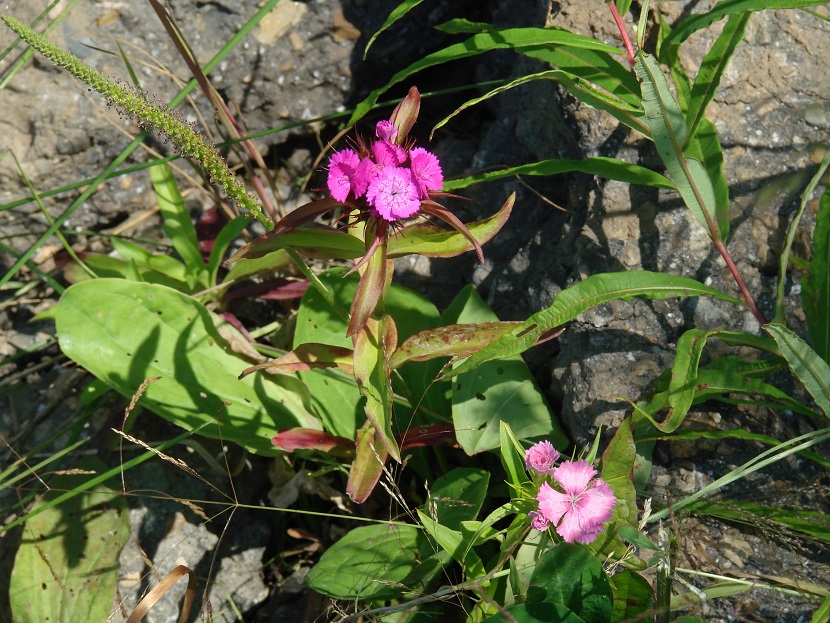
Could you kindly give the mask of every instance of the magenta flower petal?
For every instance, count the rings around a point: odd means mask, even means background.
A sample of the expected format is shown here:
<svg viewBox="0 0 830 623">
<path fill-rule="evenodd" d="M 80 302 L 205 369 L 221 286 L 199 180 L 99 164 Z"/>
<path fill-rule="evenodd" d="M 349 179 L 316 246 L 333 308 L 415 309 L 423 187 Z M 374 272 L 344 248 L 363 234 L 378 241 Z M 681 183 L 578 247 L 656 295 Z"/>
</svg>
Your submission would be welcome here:
<svg viewBox="0 0 830 623">
<path fill-rule="evenodd" d="M 381 120 L 376 125 L 376 134 L 377 138 L 383 141 L 393 141 L 397 138 L 398 131 L 392 122 L 387 120 Z"/>
<path fill-rule="evenodd" d="M 531 527 L 539 531 L 543 531 L 547 530 L 549 526 L 549 521 L 542 512 L 536 511 L 530 511 L 528 515 L 531 519 Z"/>
<path fill-rule="evenodd" d="M 534 471 L 540 474 L 553 474 L 553 464 L 560 458 L 560 454 L 552 445 L 550 441 L 545 440 L 535 444 L 526 450 L 525 455 L 525 460 L 527 471 Z"/>
<path fill-rule="evenodd" d="M 555 524 L 557 533 L 567 542 L 591 543 L 601 531 L 604 523 L 610 519 L 616 499 L 609 485 L 601 479 L 593 479 L 597 471 L 585 461 L 580 461 L 566 461 L 552 471 L 554 479 L 564 490 L 563 494 L 544 482 L 537 496 L 540 511 L 550 523 Z"/>
<path fill-rule="evenodd" d="M 371 179 L 366 194 L 367 200 L 382 218 L 391 222 L 414 215 L 420 208 L 420 201 L 417 187 L 414 183 L 410 169 L 398 167 L 385 167 L 376 172 Z"/>
<path fill-rule="evenodd" d="M 406 160 L 406 152 L 399 146 L 389 141 L 377 141 L 372 144 L 371 150 L 375 161 L 378 165 L 386 167 L 396 167 L 401 164 Z"/>
<path fill-rule="evenodd" d="M 422 198 L 427 198 L 428 194 L 427 190 L 441 190 L 443 185 L 443 174 L 438 159 L 435 155 L 423 148 L 417 147 L 411 150 L 409 154 L 412 172 L 421 193 Z"/>
<path fill-rule="evenodd" d="M 327 181 L 327 185 L 332 196 L 336 200 L 340 202 L 345 202 L 352 188 L 352 181 L 355 174 L 360 163 L 360 159 L 358 155 L 355 151 L 346 149 L 332 154 L 329 164 L 329 172 Z"/>
</svg>

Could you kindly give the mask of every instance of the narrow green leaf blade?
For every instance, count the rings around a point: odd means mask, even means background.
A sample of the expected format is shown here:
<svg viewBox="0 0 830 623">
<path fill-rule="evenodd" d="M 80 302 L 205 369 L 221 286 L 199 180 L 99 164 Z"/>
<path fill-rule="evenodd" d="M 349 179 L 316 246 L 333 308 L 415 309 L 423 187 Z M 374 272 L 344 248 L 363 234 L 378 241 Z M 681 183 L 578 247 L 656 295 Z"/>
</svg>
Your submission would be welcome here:
<svg viewBox="0 0 830 623">
<path fill-rule="evenodd" d="M 796 378 L 802 382 L 817 404 L 828 417 L 830 417 L 830 365 L 823 359 L 803 340 L 784 326 L 776 323 L 771 323 L 764 326 L 765 331 L 774 339 Z"/>
<path fill-rule="evenodd" d="M 690 135 L 694 136 L 709 104 L 714 97 L 722 76 L 737 46 L 743 39 L 751 11 L 743 13 L 735 13 L 730 16 L 724 28 L 703 60 L 694 81 L 688 105 L 686 119 Z"/>
<path fill-rule="evenodd" d="M 181 257 L 186 267 L 188 275 L 194 280 L 201 280 L 203 286 L 207 286 L 207 269 L 203 261 L 195 228 L 191 220 L 190 216 L 171 169 L 167 163 L 160 163 L 150 168 L 151 181 L 155 189 L 161 214 L 164 222 L 162 228 Z"/>
<path fill-rule="evenodd" d="M 611 300 L 628 300 L 639 297 L 661 300 L 673 297 L 708 296 L 740 305 L 737 299 L 692 279 L 647 271 L 627 271 L 622 273 L 604 273 L 591 276 L 559 293 L 550 307 L 533 315 L 519 328 L 500 338 L 449 372 L 446 376 L 452 376 L 469 371 L 484 362 L 519 354 L 529 349 L 547 333 L 573 319 L 589 309 Z"/>
<path fill-rule="evenodd" d="M 667 47 L 679 45 L 695 32 L 705 28 L 726 16 L 736 13 L 766 9 L 783 9 L 808 7 L 817 5 L 815 0 L 723 0 L 715 5 L 711 10 L 705 13 L 690 16 L 677 25 L 663 43 L 664 51 Z"/>
<path fill-rule="evenodd" d="M 424 0 L 402 0 L 391 12 L 385 21 L 381 26 L 370 38 L 365 47 L 363 55 L 363 60 L 365 61 L 370 48 L 378 36 L 387 29 L 402 18 L 413 9 L 419 5 Z"/>
<path fill-rule="evenodd" d="M 452 191 L 467 187 L 477 183 L 487 182 L 517 175 L 544 176 L 555 175 L 575 171 L 633 184 L 638 184 L 658 188 L 676 189 L 675 185 L 663 175 L 649 169 L 614 158 L 599 156 L 580 160 L 562 159 L 551 159 L 457 179 L 445 181 L 444 190 Z"/>
<path fill-rule="evenodd" d="M 455 60 L 466 58 L 496 49 L 511 49 L 530 46 L 561 45 L 598 50 L 613 54 L 617 49 L 592 38 L 572 33 L 565 30 L 552 28 L 504 28 L 474 35 L 463 42 L 452 45 L 428 55 L 395 74 L 386 85 L 374 90 L 358 105 L 349 121 L 349 125 L 354 124 L 373 108 L 382 94 L 386 92 L 393 86 L 421 70 Z"/>
</svg>

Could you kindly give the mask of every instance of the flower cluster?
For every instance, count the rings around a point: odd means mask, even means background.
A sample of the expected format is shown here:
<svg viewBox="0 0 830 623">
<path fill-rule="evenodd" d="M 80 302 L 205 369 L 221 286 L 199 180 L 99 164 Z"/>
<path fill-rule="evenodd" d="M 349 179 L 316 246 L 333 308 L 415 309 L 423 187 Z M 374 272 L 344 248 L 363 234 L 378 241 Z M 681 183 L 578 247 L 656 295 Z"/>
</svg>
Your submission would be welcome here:
<svg viewBox="0 0 830 623">
<path fill-rule="evenodd" d="M 438 158 L 426 149 L 402 145 L 397 142 L 398 130 L 391 121 L 383 120 L 376 124 L 376 137 L 368 146 L 361 143 L 358 147 L 360 152 L 350 149 L 335 152 L 330 159 L 327 185 L 334 200 L 343 203 L 364 201 L 368 204 L 371 216 L 392 222 L 412 216 L 420 209 L 422 201 L 429 198 L 429 192 L 442 189 L 443 177 Z"/>
<path fill-rule="evenodd" d="M 553 524 L 558 535 L 567 542 L 591 543 L 601 531 L 603 525 L 610 517 L 616 501 L 614 494 L 607 483 L 596 477 L 597 472 L 586 460 L 564 461 L 554 468 L 554 464 L 559 458 L 559 454 L 548 441 L 542 441 L 527 449 L 525 459 L 528 470 L 544 475 L 550 475 L 562 491 L 557 490 L 547 482 L 543 482 L 537 495 L 538 510 L 529 512 L 532 528 L 543 531 Z"/>
</svg>

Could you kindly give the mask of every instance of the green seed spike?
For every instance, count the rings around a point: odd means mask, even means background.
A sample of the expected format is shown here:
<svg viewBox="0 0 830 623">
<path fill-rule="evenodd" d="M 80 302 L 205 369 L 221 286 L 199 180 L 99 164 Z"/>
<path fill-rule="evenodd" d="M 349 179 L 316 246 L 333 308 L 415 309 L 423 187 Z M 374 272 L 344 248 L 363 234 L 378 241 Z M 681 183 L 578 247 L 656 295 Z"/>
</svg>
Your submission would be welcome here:
<svg viewBox="0 0 830 623">
<path fill-rule="evenodd" d="M 212 182 L 223 188 L 226 194 L 242 208 L 246 210 L 268 229 L 272 229 L 272 223 L 263 213 L 261 207 L 252 195 L 248 193 L 237 177 L 232 173 L 214 145 L 170 111 L 167 107 L 150 102 L 140 90 L 111 79 L 89 66 L 72 54 L 55 45 L 15 18 L 4 14 L 1 19 L 13 31 L 36 50 L 102 95 L 121 112 L 134 118 L 142 127 L 165 134 L 178 152 L 196 159 L 208 173 Z"/>
</svg>

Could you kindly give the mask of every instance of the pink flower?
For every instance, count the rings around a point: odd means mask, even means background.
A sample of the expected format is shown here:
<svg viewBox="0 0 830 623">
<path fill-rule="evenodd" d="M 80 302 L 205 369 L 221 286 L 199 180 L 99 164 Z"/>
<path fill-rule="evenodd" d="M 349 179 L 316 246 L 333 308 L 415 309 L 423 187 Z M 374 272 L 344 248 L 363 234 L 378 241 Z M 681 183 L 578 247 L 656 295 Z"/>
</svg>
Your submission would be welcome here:
<svg viewBox="0 0 830 623">
<path fill-rule="evenodd" d="M 378 165 L 384 166 L 395 167 L 403 163 L 406 159 L 406 153 L 404 149 L 397 145 L 389 141 L 383 140 L 373 142 L 371 149 L 374 160 Z"/>
<path fill-rule="evenodd" d="M 381 120 L 376 125 L 376 137 L 381 140 L 386 141 L 393 141 L 397 138 L 398 130 L 390 120 Z"/>
<path fill-rule="evenodd" d="M 438 160 L 435 155 L 423 148 L 415 147 L 409 153 L 412 173 L 419 188 L 421 195 L 424 199 L 428 197 L 428 190 L 442 190 L 443 178 L 442 171 Z"/>
<path fill-rule="evenodd" d="M 420 209 L 420 201 L 417 187 L 414 183 L 410 169 L 398 167 L 384 167 L 373 175 L 367 191 L 367 199 L 370 204 L 383 219 L 391 222 L 411 216 Z"/>
<path fill-rule="evenodd" d="M 602 524 L 610 518 L 616 499 L 608 484 L 599 478 L 595 479 L 596 470 L 585 461 L 566 461 L 553 470 L 553 478 L 563 489 L 564 493 L 559 492 L 546 483 L 543 483 L 537 496 L 539 511 L 551 524 L 558 524 L 555 531 L 567 542 L 591 543 L 602 530 Z"/>
<path fill-rule="evenodd" d="M 358 154 L 354 150 L 347 149 L 333 153 L 329 163 L 329 171 L 327 184 L 333 198 L 340 202 L 345 202 L 351 191 L 356 199 L 365 193 L 368 186 L 372 163 L 368 158 L 361 160 Z"/>
<path fill-rule="evenodd" d="M 531 511 L 527 514 L 532 518 L 531 526 L 535 529 L 539 531 L 543 531 L 547 530 L 549 526 L 549 522 L 545 516 L 541 512 L 535 511 Z"/>
<path fill-rule="evenodd" d="M 550 441 L 545 440 L 537 443 L 526 450 L 525 455 L 526 468 L 541 474 L 553 474 L 553 464 L 560 458 L 560 454 L 552 445 Z"/>
</svg>

